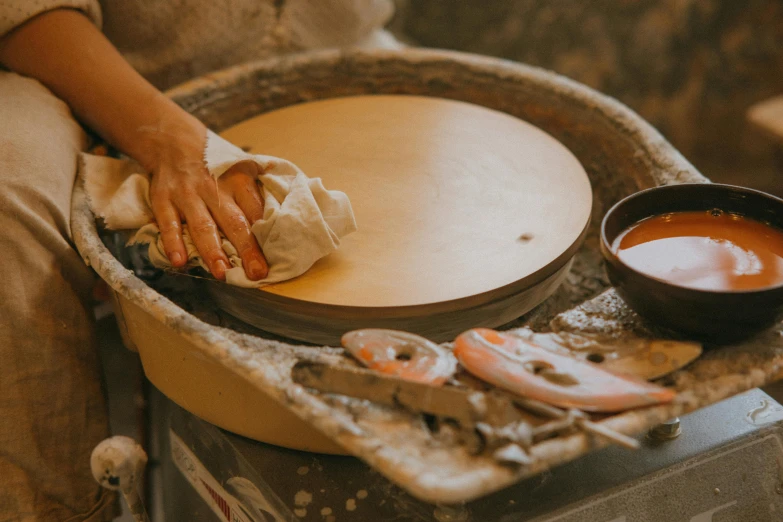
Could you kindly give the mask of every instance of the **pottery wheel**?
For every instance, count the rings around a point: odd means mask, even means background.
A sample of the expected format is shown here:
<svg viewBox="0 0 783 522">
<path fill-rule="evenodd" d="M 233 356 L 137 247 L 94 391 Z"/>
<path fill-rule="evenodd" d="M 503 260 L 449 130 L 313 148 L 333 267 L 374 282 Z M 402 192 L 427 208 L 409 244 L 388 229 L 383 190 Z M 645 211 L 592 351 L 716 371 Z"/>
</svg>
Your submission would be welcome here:
<svg viewBox="0 0 783 522">
<path fill-rule="evenodd" d="M 592 201 L 591 187 L 584 169 L 566 147 L 538 128 L 509 115 L 467 103 L 429 97 L 383 95 L 349 97 L 304 103 L 260 115 L 223 131 L 222 136 L 251 152 L 281 157 L 296 163 L 308 176 L 322 178 L 326 187 L 347 192 L 356 216 L 359 231 L 344 238 L 338 251 L 316 263 L 307 273 L 295 279 L 256 290 L 239 288 L 212 281 L 207 286 L 220 307 L 240 319 L 275 334 L 313 343 L 336 344 L 344 331 L 365 327 L 395 328 L 416 332 L 438 341 L 450 340 L 465 329 L 478 326 L 496 327 L 517 317 L 547 298 L 564 278 L 589 223 Z"/>
</svg>

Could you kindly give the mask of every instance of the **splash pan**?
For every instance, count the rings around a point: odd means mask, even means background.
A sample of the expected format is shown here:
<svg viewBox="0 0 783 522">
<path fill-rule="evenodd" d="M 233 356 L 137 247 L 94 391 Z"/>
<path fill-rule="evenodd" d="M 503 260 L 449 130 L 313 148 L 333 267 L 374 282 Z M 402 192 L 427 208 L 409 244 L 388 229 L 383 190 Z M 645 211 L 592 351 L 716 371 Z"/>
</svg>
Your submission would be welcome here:
<svg viewBox="0 0 783 522">
<path fill-rule="evenodd" d="M 113 289 L 119 323 L 127 345 L 138 350 L 147 376 L 163 392 L 186 409 L 208 421 L 245 436 L 296 449 L 354 454 L 415 496 L 428 502 L 453 503 L 471 500 L 595 450 L 607 442 L 584 433 L 565 433 L 531 445 L 528 464 L 509 466 L 483 454 L 474 454 L 463 442 L 435 437 L 421 416 L 340 396 L 320 394 L 291 382 L 291 367 L 301 360 L 336 362 L 344 359 L 341 349 L 298 345 L 282 341 L 223 319 L 203 298 L 153 288 L 123 266 L 103 245 L 82 189 L 76 188 L 73 200 L 72 233 L 81 255 Z M 604 211 L 621 198 L 642 188 L 682 182 L 708 182 L 668 142 L 628 108 L 579 84 L 543 70 L 499 60 L 457 53 L 419 50 L 414 51 L 341 54 L 330 52 L 238 66 L 187 84 L 169 93 L 177 102 L 218 132 L 259 114 L 306 101 L 370 94 L 430 96 L 468 102 L 515 116 L 545 131 L 572 151 L 587 172 L 593 191 L 592 219 L 583 245 L 574 257 L 571 273 L 549 298 L 532 311 L 503 328 L 521 328 L 630 346 L 640 339 L 670 335 L 638 320 L 604 280 L 596 232 Z M 622 434 L 637 434 L 658 423 L 778 379 L 783 361 L 783 331 L 779 325 L 743 343 L 716 347 L 664 380 L 678 391 L 678 398 L 670 405 L 640 409 L 594 420 Z"/>
</svg>

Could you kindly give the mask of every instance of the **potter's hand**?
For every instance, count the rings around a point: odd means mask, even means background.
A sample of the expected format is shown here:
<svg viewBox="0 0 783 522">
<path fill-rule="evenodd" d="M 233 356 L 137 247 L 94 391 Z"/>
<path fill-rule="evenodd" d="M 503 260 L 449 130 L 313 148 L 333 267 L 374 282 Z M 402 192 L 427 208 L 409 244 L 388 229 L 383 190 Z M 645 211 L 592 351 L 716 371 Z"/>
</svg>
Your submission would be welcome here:
<svg viewBox="0 0 783 522">
<path fill-rule="evenodd" d="M 247 276 L 252 280 L 262 280 L 268 273 L 267 263 L 250 229 L 251 224 L 263 217 L 263 201 L 257 184 L 258 166 L 251 162 L 238 163 L 216 181 L 206 169 L 203 160 L 206 135 L 206 129 L 200 122 L 175 106 L 170 115 L 164 115 L 159 125 L 141 130 L 149 150 L 156 152 L 147 159 L 152 172 L 150 195 L 154 215 L 160 230 L 166 255 L 175 267 L 182 267 L 187 261 L 187 253 L 182 238 L 182 222 L 187 223 L 190 234 L 202 258 L 216 279 L 225 280 L 225 271 L 232 266 L 222 248 L 218 230 L 222 231 L 239 253 Z"/>
<path fill-rule="evenodd" d="M 207 172 L 202 161 L 206 132 L 204 126 L 165 96 L 136 72 L 96 27 L 82 13 L 69 9 L 54 9 L 35 17 L 0 39 L 0 65 L 40 81 L 67 103 L 77 116 L 105 139 L 153 173 L 151 192 L 153 212 L 162 232 L 165 252 L 175 266 L 182 266 L 187 260 L 181 233 L 181 221 L 186 222 L 199 252 L 216 278 L 224 279 L 229 262 L 220 245 L 218 226 L 240 253 L 248 278 L 257 280 L 267 276 L 267 264 L 247 224 L 262 216 L 263 206 L 255 181 L 256 166 L 239 166 L 226 173 L 216 182 Z"/>
</svg>

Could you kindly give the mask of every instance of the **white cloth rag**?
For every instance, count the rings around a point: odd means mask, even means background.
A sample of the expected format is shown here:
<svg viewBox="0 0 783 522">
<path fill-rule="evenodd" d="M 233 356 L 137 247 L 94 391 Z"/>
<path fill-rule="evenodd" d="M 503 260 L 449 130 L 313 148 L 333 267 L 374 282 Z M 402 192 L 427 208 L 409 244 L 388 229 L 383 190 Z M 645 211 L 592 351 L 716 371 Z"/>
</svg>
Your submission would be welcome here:
<svg viewBox="0 0 783 522">
<path fill-rule="evenodd" d="M 241 259 L 233 245 L 222 235 L 222 246 L 232 266 L 226 273 L 226 282 L 243 287 L 257 287 L 294 278 L 304 273 L 319 259 L 333 252 L 339 247 L 341 238 L 356 230 L 356 223 L 349 199 L 343 192 L 326 189 L 319 178 L 309 178 L 293 163 L 279 158 L 247 153 L 208 130 L 204 158 L 206 168 L 216 179 L 238 162 L 252 160 L 259 166 L 261 190 L 265 206 L 263 217 L 250 226 L 269 264 L 268 277 L 259 281 L 251 281 L 245 274 Z M 136 162 L 82 153 L 79 159 L 79 168 L 85 182 L 85 189 L 94 213 L 102 218 L 109 230 L 138 229 L 129 243 L 149 243 L 149 258 L 156 267 L 172 267 L 165 254 L 159 230 L 154 221 L 149 195 L 150 175 Z M 200 265 L 208 271 L 184 224 L 183 235 L 190 266 Z"/>
</svg>

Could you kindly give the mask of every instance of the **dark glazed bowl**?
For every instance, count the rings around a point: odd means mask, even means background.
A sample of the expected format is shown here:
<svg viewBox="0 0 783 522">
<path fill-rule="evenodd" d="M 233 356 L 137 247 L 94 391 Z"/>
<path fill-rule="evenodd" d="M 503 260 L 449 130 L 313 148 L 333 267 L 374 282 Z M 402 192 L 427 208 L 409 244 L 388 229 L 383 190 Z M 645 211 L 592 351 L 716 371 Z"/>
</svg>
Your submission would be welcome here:
<svg viewBox="0 0 783 522">
<path fill-rule="evenodd" d="M 713 291 L 688 288 L 646 275 L 623 263 L 612 251 L 612 244 L 619 234 L 632 225 L 646 218 L 671 212 L 719 209 L 763 222 L 783 230 L 783 200 L 762 192 L 735 186 L 716 184 L 677 184 L 658 187 L 641 191 L 625 198 L 611 208 L 605 216 L 601 225 L 601 247 L 610 281 L 622 298 L 641 316 L 653 323 L 706 341 L 727 342 L 748 336 L 772 325 L 783 316 L 783 285 L 753 290 L 729 291 Z"/>
</svg>

